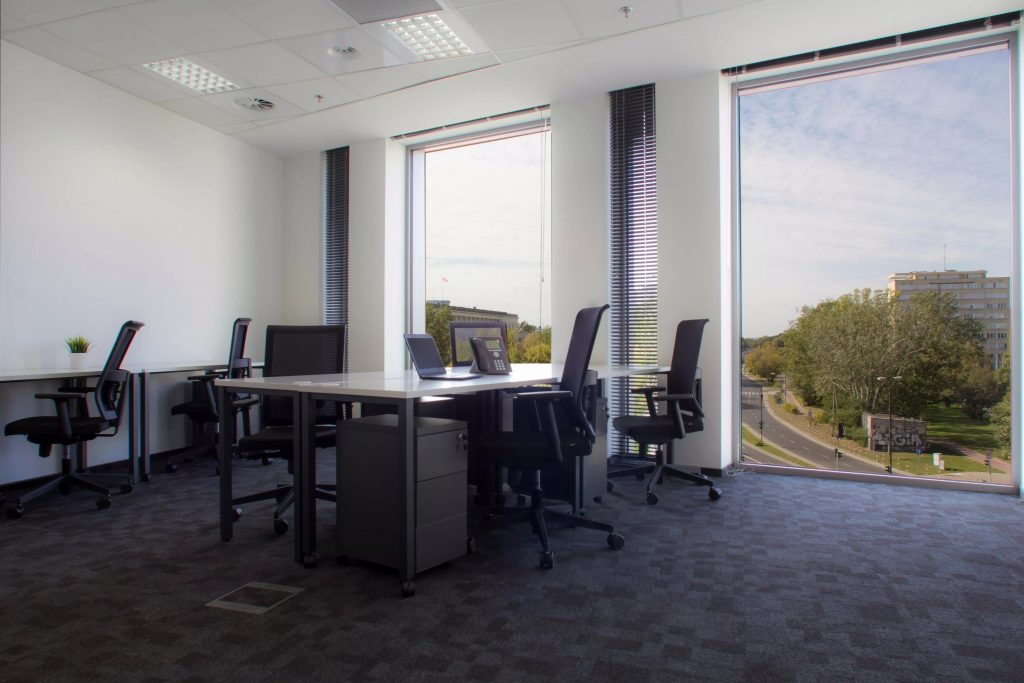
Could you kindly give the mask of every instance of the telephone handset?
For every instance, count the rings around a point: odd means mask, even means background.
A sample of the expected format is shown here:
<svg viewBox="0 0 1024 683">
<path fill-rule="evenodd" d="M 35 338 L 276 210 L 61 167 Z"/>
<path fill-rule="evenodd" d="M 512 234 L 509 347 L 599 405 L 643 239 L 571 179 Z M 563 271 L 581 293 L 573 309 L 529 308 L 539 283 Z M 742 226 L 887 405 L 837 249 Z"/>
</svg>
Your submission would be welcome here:
<svg viewBox="0 0 1024 683">
<path fill-rule="evenodd" d="M 471 346 L 474 357 L 474 368 L 470 371 L 486 374 L 511 374 L 511 367 L 504 341 L 501 337 L 471 337 Z"/>
</svg>

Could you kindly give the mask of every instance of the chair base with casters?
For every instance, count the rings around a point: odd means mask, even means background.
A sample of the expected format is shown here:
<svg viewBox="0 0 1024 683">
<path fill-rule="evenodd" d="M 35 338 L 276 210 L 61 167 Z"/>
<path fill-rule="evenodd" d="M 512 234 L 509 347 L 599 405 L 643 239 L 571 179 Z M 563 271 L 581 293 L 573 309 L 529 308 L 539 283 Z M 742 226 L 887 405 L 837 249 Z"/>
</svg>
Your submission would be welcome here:
<svg viewBox="0 0 1024 683">
<path fill-rule="evenodd" d="M 717 500 L 721 497 L 722 491 L 711 478 L 703 474 L 686 471 L 679 466 L 665 460 L 665 449 L 660 445 L 656 445 L 654 462 L 639 463 L 626 465 L 610 470 L 607 475 L 608 479 L 628 477 L 632 476 L 641 481 L 648 478 L 645 489 L 647 504 L 654 505 L 659 502 L 659 496 L 653 490 L 655 486 L 662 483 L 665 476 L 678 478 L 702 486 L 709 486 L 708 497 L 712 500 Z M 640 444 L 641 457 L 646 457 L 647 446 Z M 611 493 L 614 489 L 613 482 L 607 481 L 607 492 Z"/>
</svg>

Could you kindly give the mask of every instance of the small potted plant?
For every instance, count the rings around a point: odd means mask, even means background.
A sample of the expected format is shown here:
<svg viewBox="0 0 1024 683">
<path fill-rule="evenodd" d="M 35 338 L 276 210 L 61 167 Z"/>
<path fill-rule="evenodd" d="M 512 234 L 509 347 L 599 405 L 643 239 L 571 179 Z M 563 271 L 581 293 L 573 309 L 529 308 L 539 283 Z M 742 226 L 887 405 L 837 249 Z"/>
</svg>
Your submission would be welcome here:
<svg viewBox="0 0 1024 683">
<path fill-rule="evenodd" d="M 83 336 L 78 335 L 70 337 L 64 340 L 70 354 L 71 364 L 71 369 L 81 369 L 85 367 L 87 354 L 91 346 L 91 342 Z"/>
</svg>

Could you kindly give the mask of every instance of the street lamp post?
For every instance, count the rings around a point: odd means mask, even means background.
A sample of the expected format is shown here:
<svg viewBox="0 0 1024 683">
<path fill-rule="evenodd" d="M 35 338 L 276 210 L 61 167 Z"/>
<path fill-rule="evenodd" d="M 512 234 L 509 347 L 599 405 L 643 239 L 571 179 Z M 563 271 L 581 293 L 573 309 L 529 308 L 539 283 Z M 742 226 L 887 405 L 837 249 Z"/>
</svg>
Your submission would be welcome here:
<svg viewBox="0 0 1024 683">
<path fill-rule="evenodd" d="M 900 375 L 890 377 L 877 377 L 878 381 L 888 381 L 888 436 L 887 440 L 888 462 L 887 472 L 891 475 L 893 471 L 892 462 L 893 421 L 891 400 L 892 394 L 892 388 L 893 382 L 903 379 Z"/>
</svg>

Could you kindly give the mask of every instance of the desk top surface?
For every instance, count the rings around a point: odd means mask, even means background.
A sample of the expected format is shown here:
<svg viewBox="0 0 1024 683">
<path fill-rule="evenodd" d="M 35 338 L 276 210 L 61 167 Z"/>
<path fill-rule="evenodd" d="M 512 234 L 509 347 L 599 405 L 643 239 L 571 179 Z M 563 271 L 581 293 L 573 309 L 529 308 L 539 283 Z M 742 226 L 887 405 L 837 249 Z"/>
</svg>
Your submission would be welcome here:
<svg viewBox="0 0 1024 683">
<path fill-rule="evenodd" d="M 421 380 L 413 370 L 388 372 L 381 371 L 340 374 L 268 377 L 216 381 L 217 386 L 257 392 L 261 390 L 366 397 L 405 399 L 431 396 L 470 393 L 556 382 L 561 377 L 563 366 L 559 364 L 513 364 L 511 375 L 485 375 L 471 380 Z M 658 366 L 595 366 L 589 368 L 598 372 L 600 378 L 609 378 L 658 372 L 666 369 Z"/>
<path fill-rule="evenodd" d="M 102 370 L 102 364 L 97 366 L 79 369 L 63 368 L 57 368 L 22 370 L 0 370 L 0 382 L 34 381 L 94 377 L 100 374 Z M 140 373 L 144 372 L 152 374 L 167 373 L 204 371 L 224 368 L 226 364 L 222 361 L 216 362 L 202 362 L 142 363 L 126 364 L 121 367 L 133 373 Z M 263 362 L 254 362 L 253 367 L 258 368 L 263 366 Z"/>
</svg>

